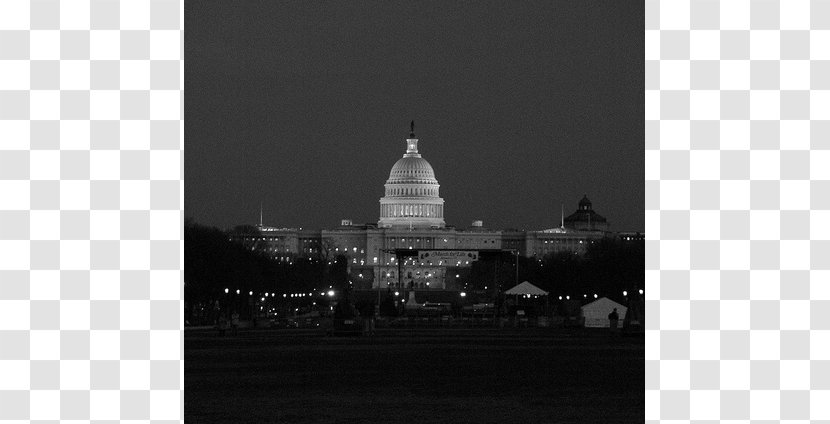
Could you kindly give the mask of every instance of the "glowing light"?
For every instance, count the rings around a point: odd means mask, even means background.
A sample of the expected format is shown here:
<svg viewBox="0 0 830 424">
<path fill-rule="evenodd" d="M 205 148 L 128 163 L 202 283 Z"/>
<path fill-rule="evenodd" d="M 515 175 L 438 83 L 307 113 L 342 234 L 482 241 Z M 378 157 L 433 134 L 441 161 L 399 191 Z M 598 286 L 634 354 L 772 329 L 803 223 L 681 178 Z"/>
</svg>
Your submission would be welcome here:
<svg viewBox="0 0 830 424">
<path fill-rule="evenodd" d="M 571 298 L 568 296 L 566 296 L 566 300 L 569 300 Z"/>
<path fill-rule="evenodd" d="M 230 291 L 229 290 L 228 288 L 225 288 L 224 291 L 226 294 Z"/>
<path fill-rule="evenodd" d="M 561 300 L 564 298 L 561 296 L 559 296 L 558 299 Z"/>
<path fill-rule="evenodd" d="M 397 290 L 395 293 L 395 296 L 399 296 L 399 292 Z"/>
<path fill-rule="evenodd" d="M 643 289 L 639 289 L 639 293 L 640 295 L 644 294 L 644 290 Z"/>
<path fill-rule="evenodd" d="M 595 299 L 599 297 L 598 296 L 597 294 L 594 294 L 594 297 Z"/>
<path fill-rule="evenodd" d="M 626 296 L 627 296 L 628 292 L 627 291 L 623 291 L 623 295 Z"/>
<path fill-rule="evenodd" d="M 262 297 L 261 300 L 262 301 L 264 302 L 265 301 L 265 297 Z"/>
<path fill-rule="evenodd" d="M 236 294 L 240 294 L 240 290 L 238 288 L 236 291 Z"/>
<path fill-rule="evenodd" d="M 249 291 L 249 296 L 252 296 L 253 294 L 253 292 L 251 291 Z"/>
<path fill-rule="evenodd" d="M 286 298 L 287 296 L 287 294 L 283 293 L 283 297 Z"/>
<path fill-rule="evenodd" d="M 460 295 L 461 297 L 465 297 L 466 295 L 466 293 L 465 292 L 461 292 Z"/>
<path fill-rule="evenodd" d="M 327 294 L 328 294 L 329 297 L 333 297 L 335 293 L 333 290 L 329 290 Z"/>
</svg>

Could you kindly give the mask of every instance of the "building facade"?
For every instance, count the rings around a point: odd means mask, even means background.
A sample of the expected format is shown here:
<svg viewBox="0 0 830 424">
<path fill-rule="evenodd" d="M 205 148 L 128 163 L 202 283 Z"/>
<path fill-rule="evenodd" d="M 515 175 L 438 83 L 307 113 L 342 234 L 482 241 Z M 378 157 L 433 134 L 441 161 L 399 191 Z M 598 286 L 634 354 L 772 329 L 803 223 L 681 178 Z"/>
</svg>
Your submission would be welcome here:
<svg viewBox="0 0 830 424">
<path fill-rule="evenodd" d="M 398 288 L 461 290 L 460 278 L 476 259 L 471 252 L 508 250 L 527 257 L 542 257 L 549 254 L 567 252 L 581 255 L 594 240 L 619 235 L 610 232 L 607 220 L 595 212 L 587 196 L 583 197 L 574 213 L 562 218 L 558 227 L 536 231 L 486 229 L 482 221 L 474 221 L 469 227 L 461 229 L 446 225 L 444 218 L 444 202 L 439 193 L 440 186 L 431 165 L 419 152 L 413 124 L 404 155 L 393 166 L 384 187 L 377 224 L 356 224 L 345 218 L 339 226 L 321 231 L 270 227 L 262 225 L 242 227 L 231 233 L 231 238 L 249 247 L 266 253 L 276 260 L 290 263 L 315 258 L 328 261 L 339 255 L 347 257 L 352 282 L 357 289 Z M 456 255 L 451 259 L 441 255 L 436 261 L 417 256 L 417 252 L 443 252 Z M 413 251 L 413 256 L 399 255 L 403 251 Z M 635 233 L 623 233 L 628 237 Z M 642 234 L 636 233 L 641 240 Z"/>
</svg>

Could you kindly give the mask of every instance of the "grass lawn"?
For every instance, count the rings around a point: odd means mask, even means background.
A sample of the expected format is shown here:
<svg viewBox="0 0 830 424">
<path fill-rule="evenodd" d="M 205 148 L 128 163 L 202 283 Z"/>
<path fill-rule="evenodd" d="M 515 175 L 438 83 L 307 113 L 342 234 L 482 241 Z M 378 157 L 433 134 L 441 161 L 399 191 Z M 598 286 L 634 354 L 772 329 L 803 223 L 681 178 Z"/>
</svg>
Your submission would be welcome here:
<svg viewBox="0 0 830 424">
<path fill-rule="evenodd" d="M 247 422 L 254 423 L 609 423 L 644 422 L 644 338 L 612 336 L 603 331 L 529 329 L 509 330 L 486 329 L 380 330 L 375 338 L 324 337 L 320 332 L 297 330 L 253 330 L 221 338 L 211 332 L 185 331 L 185 420 L 189 423 Z"/>
</svg>

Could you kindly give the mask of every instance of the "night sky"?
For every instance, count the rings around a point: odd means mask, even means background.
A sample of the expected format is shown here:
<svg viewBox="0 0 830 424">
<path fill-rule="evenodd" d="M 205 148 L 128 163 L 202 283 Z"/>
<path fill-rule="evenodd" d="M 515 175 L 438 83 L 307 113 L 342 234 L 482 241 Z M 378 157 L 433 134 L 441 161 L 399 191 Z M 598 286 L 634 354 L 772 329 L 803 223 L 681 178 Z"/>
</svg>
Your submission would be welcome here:
<svg viewBox="0 0 830 424">
<path fill-rule="evenodd" d="M 567 215 L 574 211 L 583 194 L 587 194 L 597 212 L 609 220 L 612 231 L 644 230 L 644 70 L 643 1 L 407 1 L 385 2 L 251 1 L 203 0 L 185 2 L 185 215 L 221 228 L 257 223 L 262 201 L 266 225 L 283 227 L 332 228 L 346 217 L 357 223 L 377 223 L 384 183 L 393 164 L 404 154 L 410 120 L 414 120 L 420 153 L 433 165 L 444 201 L 446 224 L 464 228 L 478 218 L 489 228 L 545 229 L 558 226 L 562 202 Z"/>
</svg>

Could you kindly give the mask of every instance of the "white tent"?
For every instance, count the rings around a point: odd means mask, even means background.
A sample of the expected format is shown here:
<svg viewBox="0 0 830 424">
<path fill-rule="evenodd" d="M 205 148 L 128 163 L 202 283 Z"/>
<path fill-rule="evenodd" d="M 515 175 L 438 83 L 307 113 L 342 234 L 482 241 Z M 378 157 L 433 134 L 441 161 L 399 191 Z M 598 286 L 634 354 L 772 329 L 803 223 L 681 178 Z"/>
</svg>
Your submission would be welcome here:
<svg viewBox="0 0 830 424">
<path fill-rule="evenodd" d="M 504 292 L 505 295 L 519 295 L 544 296 L 549 293 L 539 288 L 527 281 L 526 281 Z"/>
<path fill-rule="evenodd" d="M 621 321 L 622 320 L 627 310 L 625 306 L 605 297 L 603 297 L 581 307 L 582 313 L 585 320 L 585 327 L 609 327 L 608 313 L 609 315 L 615 307 Z"/>
</svg>

